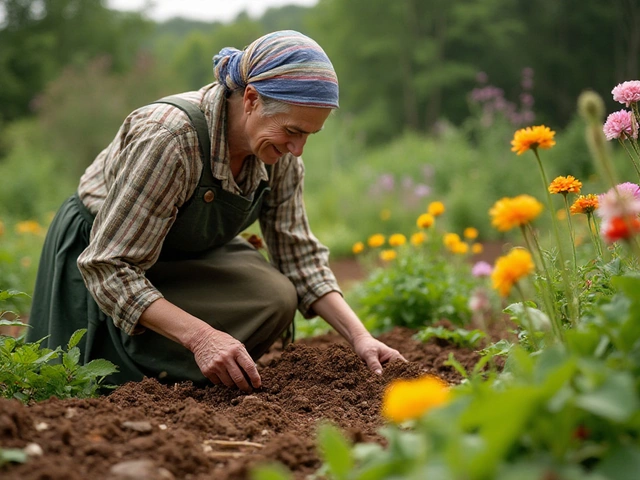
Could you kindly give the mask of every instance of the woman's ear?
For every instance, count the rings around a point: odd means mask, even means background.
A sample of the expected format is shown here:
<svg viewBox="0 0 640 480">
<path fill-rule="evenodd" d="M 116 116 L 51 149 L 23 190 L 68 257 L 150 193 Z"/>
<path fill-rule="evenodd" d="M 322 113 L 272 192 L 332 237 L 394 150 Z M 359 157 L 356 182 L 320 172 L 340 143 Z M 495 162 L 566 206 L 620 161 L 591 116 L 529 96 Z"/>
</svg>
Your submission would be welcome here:
<svg viewBox="0 0 640 480">
<path fill-rule="evenodd" d="M 253 86 L 249 85 L 245 89 L 243 97 L 243 104 L 244 112 L 249 116 L 253 110 L 254 111 L 258 104 L 259 97 L 258 93 Z"/>
</svg>

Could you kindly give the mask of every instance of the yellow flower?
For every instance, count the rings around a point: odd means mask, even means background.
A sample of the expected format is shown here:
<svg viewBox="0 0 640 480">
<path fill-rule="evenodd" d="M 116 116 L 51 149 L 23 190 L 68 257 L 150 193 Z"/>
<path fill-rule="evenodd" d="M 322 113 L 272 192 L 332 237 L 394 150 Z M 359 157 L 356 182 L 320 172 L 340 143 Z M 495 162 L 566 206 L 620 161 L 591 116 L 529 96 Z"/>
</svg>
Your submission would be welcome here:
<svg viewBox="0 0 640 480">
<path fill-rule="evenodd" d="M 381 251 L 379 255 L 380 259 L 386 262 L 391 261 L 397 258 L 397 252 L 394 250 L 390 249 L 386 249 Z"/>
<path fill-rule="evenodd" d="M 405 244 L 407 240 L 405 235 L 398 233 L 391 235 L 389 239 L 389 245 L 393 247 L 396 247 L 401 246 Z"/>
<path fill-rule="evenodd" d="M 492 225 L 500 231 L 506 231 L 518 226 L 524 225 L 532 221 L 541 213 L 543 206 L 538 200 L 531 196 L 525 194 L 512 198 L 503 198 L 495 203 L 489 212 L 492 218 Z"/>
<path fill-rule="evenodd" d="M 471 246 L 471 250 L 473 254 L 479 254 L 483 252 L 483 245 L 480 243 L 475 243 Z"/>
<path fill-rule="evenodd" d="M 469 245 L 465 242 L 460 241 L 452 244 L 448 247 L 451 252 L 453 253 L 462 255 L 468 253 L 469 249 Z"/>
<path fill-rule="evenodd" d="M 511 141 L 512 149 L 510 149 L 519 155 L 530 149 L 535 151 L 539 148 L 548 149 L 555 145 L 554 137 L 556 132 L 549 129 L 551 128 L 541 125 L 540 126 L 528 127 L 519 130 L 515 132 L 513 140 Z"/>
<path fill-rule="evenodd" d="M 464 237 L 471 240 L 475 239 L 478 237 L 479 233 L 477 229 L 473 227 L 468 227 L 464 229 L 463 235 Z"/>
<path fill-rule="evenodd" d="M 566 220 L 567 216 L 567 213 L 565 209 L 558 209 L 556 212 L 556 218 L 561 221 Z"/>
<path fill-rule="evenodd" d="M 385 244 L 385 239 L 384 235 L 380 234 L 375 234 L 371 236 L 370 236 L 367 242 L 370 248 L 375 248 L 379 247 Z"/>
<path fill-rule="evenodd" d="M 0 237 L 4 235 L 5 229 L 4 224 L 1 220 L 0 222 Z"/>
<path fill-rule="evenodd" d="M 410 243 L 415 246 L 418 246 L 422 244 L 426 241 L 427 237 L 427 235 L 423 232 L 418 232 L 413 234 L 412 234 L 410 238 Z"/>
<path fill-rule="evenodd" d="M 494 269 L 491 276 L 493 286 L 504 298 L 509 294 L 514 284 L 524 277 L 530 274 L 535 268 L 531 255 L 528 251 L 522 248 L 513 248 L 507 255 L 499 257 L 496 261 Z"/>
<path fill-rule="evenodd" d="M 589 214 L 596 210 L 599 206 L 598 196 L 593 194 L 589 194 L 587 195 L 580 195 L 574 202 L 571 206 L 570 209 L 571 214 Z"/>
<path fill-rule="evenodd" d="M 551 194 L 556 194 L 579 193 L 582 187 L 582 183 L 574 177 L 570 175 L 566 176 L 559 176 L 554 179 L 551 183 L 548 189 Z"/>
<path fill-rule="evenodd" d="M 353 254 L 357 255 L 363 252 L 365 248 L 365 246 L 363 242 L 359 241 L 360 242 L 357 242 L 353 245 L 352 250 Z"/>
<path fill-rule="evenodd" d="M 28 234 L 39 235 L 43 233 L 43 228 L 35 221 L 29 220 L 27 221 L 23 221 L 18 223 L 15 228 L 16 232 L 20 234 Z"/>
<path fill-rule="evenodd" d="M 391 382 L 385 390 L 383 397 L 382 413 L 385 418 L 396 423 L 400 423 L 407 420 L 419 418 L 431 409 L 445 404 L 449 401 L 450 393 L 448 385 L 438 377 L 428 375 L 415 379 L 398 379 Z"/>
<path fill-rule="evenodd" d="M 445 207 L 443 203 L 439 201 L 433 201 L 435 202 L 431 202 L 428 206 L 427 212 L 435 217 L 442 215 L 445 211 Z"/>
<path fill-rule="evenodd" d="M 386 209 L 381 210 L 380 215 L 380 219 L 383 221 L 388 221 L 391 217 L 391 211 L 392 210 L 384 208 Z"/>
<path fill-rule="evenodd" d="M 416 223 L 419 228 L 426 228 L 424 229 L 431 227 L 435 221 L 435 219 L 433 215 L 429 213 L 425 213 L 421 215 L 418 218 Z"/>
<path fill-rule="evenodd" d="M 458 234 L 454 233 L 448 233 L 444 235 L 443 239 L 443 243 L 447 248 L 451 249 L 456 244 L 461 242 L 460 236 Z"/>
</svg>

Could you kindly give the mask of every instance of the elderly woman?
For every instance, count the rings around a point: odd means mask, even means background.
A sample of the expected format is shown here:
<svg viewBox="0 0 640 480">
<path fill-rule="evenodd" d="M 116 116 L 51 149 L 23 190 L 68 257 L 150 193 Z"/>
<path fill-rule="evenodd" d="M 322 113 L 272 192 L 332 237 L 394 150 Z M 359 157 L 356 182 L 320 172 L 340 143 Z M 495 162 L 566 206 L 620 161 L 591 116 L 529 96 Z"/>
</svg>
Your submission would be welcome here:
<svg viewBox="0 0 640 480">
<path fill-rule="evenodd" d="M 190 380 L 201 385 L 210 382 L 249 391 L 262 385 L 255 362 L 291 325 L 297 308 L 308 318 L 319 315 L 345 337 L 369 368 L 380 374 L 382 364 L 402 355 L 372 337 L 344 300 L 328 263 L 328 251 L 310 232 L 303 201 L 303 148 L 309 135 L 319 132 L 332 110 L 338 107 L 338 82 L 330 60 L 317 43 L 296 31 L 279 31 L 259 38 L 242 51 L 225 47 L 214 59 L 215 82 L 196 91 L 177 95 L 137 109 L 127 117 L 110 145 L 100 153 L 81 178 L 77 193 L 64 203 L 51 225 L 44 247 L 32 304 L 30 340 L 48 336 L 47 346 L 64 345 L 76 329 L 87 328 L 83 342 L 84 362 L 103 357 L 117 364 L 120 372 L 107 380 L 117 383 L 151 377 L 172 381 Z M 257 219 L 266 242 L 271 263 L 239 234 Z"/>
</svg>

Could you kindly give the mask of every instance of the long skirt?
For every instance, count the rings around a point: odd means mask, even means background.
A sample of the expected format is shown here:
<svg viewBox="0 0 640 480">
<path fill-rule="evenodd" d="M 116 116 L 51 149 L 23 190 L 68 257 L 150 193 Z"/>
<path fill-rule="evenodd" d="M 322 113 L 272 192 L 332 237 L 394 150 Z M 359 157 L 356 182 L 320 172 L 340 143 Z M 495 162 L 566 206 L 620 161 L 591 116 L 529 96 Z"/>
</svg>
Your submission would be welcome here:
<svg viewBox="0 0 640 480">
<path fill-rule="evenodd" d="M 41 257 L 30 314 L 28 340 L 36 341 L 46 337 L 42 344 L 48 348 L 65 347 L 72 333 L 78 329 L 86 328 L 87 332 L 80 345 L 83 363 L 99 358 L 110 360 L 119 367 L 119 372 L 105 379 L 106 383 L 119 384 L 129 381 L 138 381 L 145 377 L 155 377 L 165 382 L 192 381 L 197 384 L 205 384 L 209 382 L 201 373 L 190 351 L 177 343 L 148 329 L 139 335 L 129 335 L 116 327 L 112 319 L 102 312 L 86 287 L 77 265 L 77 258 L 88 245 L 93 218 L 75 194 L 64 202 L 50 226 Z M 292 323 L 297 305 L 297 295 L 292 283 L 266 260 L 263 255 L 244 239 L 237 237 L 226 245 L 179 260 L 159 260 L 145 275 L 167 300 L 219 330 L 226 332 L 243 343 L 252 357 L 258 360 Z"/>
</svg>

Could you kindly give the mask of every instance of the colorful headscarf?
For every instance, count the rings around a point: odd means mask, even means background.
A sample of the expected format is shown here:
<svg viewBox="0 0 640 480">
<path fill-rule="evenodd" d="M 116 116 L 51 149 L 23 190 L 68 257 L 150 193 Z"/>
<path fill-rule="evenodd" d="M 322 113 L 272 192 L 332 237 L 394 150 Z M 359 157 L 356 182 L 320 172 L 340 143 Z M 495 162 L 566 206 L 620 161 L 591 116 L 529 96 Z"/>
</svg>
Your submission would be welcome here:
<svg viewBox="0 0 640 480">
<path fill-rule="evenodd" d="M 217 81 L 231 91 L 245 88 L 250 83 L 261 95 L 287 103 L 298 105 L 331 108 L 338 108 L 338 80 L 331 62 L 321 47 L 312 39 L 296 31 L 286 30 L 270 33 L 256 40 L 242 51 L 229 47 L 223 49 L 213 57 L 214 74 Z"/>
</svg>

